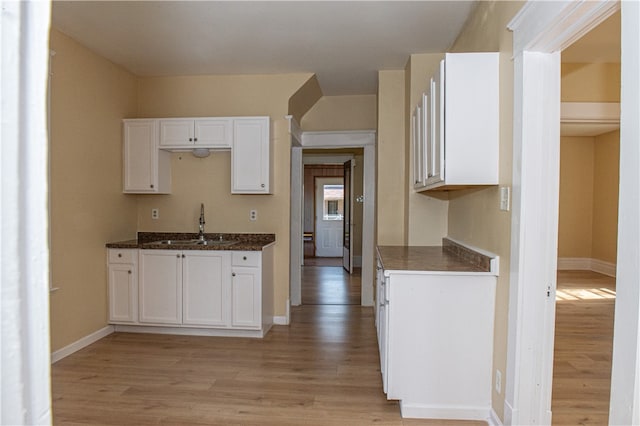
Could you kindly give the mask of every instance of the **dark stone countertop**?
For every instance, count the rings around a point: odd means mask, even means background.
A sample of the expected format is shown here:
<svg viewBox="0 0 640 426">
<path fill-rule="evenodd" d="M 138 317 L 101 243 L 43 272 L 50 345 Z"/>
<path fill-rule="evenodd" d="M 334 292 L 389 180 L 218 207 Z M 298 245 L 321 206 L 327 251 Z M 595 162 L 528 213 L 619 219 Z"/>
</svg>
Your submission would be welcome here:
<svg viewBox="0 0 640 426">
<path fill-rule="evenodd" d="M 206 245 L 180 244 L 179 241 L 192 240 L 199 238 L 197 233 L 178 233 L 156 232 L 138 232 L 137 239 L 115 242 L 106 243 L 106 248 L 135 249 L 153 249 L 176 250 L 223 250 L 246 251 L 260 251 L 265 247 L 276 242 L 275 234 L 209 233 L 205 233 L 206 240 L 218 240 L 221 235 L 224 241 L 234 242 L 233 244 L 223 245 Z M 171 240 L 176 242 L 171 244 L 160 244 L 156 242 L 165 240 Z"/>
<path fill-rule="evenodd" d="M 476 252 L 445 238 L 442 246 L 378 246 L 377 250 L 384 269 L 390 271 L 448 272 L 455 273 L 491 273 L 491 257 L 485 254 Z"/>
</svg>

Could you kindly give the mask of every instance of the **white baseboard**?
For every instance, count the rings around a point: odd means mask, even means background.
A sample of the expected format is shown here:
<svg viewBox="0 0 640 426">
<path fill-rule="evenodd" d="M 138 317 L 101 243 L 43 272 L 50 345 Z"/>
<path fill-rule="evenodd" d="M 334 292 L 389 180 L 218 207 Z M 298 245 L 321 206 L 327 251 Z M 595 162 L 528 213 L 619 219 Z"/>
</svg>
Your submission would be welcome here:
<svg viewBox="0 0 640 426">
<path fill-rule="evenodd" d="M 488 425 L 491 426 L 503 426 L 503 424 L 501 420 L 493 408 L 490 411 L 490 415 L 488 419 L 487 420 Z"/>
<path fill-rule="evenodd" d="M 616 264 L 596 259 L 592 259 L 591 268 L 592 271 L 596 272 L 612 277 L 616 277 Z"/>
<path fill-rule="evenodd" d="M 56 351 L 51 354 L 51 362 L 52 364 L 84 348 L 110 334 L 114 332 L 114 326 L 107 326 L 70 344 Z"/>
<path fill-rule="evenodd" d="M 509 402 L 510 401 L 505 400 L 504 405 L 504 424 L 509 425 L 513 424 L 513 420 L 518 414 L 517 410 L 515 410 Z"/>
<path fill-rule="evenodd" d="M 265 326 L 263 330 L 222 329 L 209 328 L 160 326 L 152 325 L 123 325 L 115 325 L 115 331 L 119 332 L 136 333 L 163 334 L 198 336 L 221 337 L 236 337 L 263 338 L 272 325 Z"/>
<path fill-rule="evenodd" d="M 287 316 L 274 316 L 273 321 L 274 324 L 277 325 L 289 325 L 289 320 L 288 322 Z"/>
<path fill-rule="evenodd" d="M 491 407 L 461 406 L 439 406 L 406 402 L 401 400 L 400 403 L 401 416 L 404 418 L 443 419 L 460 420 L 482 420 L 487 421 L 490 417 Z"/>
<path fill-rule="evenodd" d="M 589 270 L 609 276 L 614 277 L 616 276 L 616 264 L 592 258 L 558 258 L 558 262 L 557 266 L 558 270 Z"/>
</svg>

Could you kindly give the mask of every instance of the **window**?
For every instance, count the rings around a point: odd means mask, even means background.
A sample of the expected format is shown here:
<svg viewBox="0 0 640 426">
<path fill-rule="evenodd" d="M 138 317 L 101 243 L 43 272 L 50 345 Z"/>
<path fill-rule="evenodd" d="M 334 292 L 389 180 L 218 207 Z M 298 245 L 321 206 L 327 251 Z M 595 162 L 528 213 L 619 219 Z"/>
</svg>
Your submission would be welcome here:
<svg viewBox="0 0 640 426">
<path fill-rule="evenodd" d="M 332 184 L 328 185 L 324 185 L 323 188 L 324 207 L 323 212 L 323 220 L 342 220 L 344 212 L 344 186 L 341 184 Z"/>
</svg>

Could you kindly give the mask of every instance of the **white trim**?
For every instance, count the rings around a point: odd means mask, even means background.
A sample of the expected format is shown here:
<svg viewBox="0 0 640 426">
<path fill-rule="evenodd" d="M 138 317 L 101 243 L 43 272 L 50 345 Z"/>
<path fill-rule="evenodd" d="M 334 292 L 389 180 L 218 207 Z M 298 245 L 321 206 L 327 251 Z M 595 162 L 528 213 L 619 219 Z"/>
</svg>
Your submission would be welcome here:
<svg viewBox="0 0 640 426">
<path fill-rule="evenodd" d="M 236 337 L 263 338 L 271 328 L 271 324 L 265 326 L 262 330 L 238 329 L 226 329 L 187 327 L 155 326 L 151 325 L 114 325 L 115 332 L 139 333 L 158 334 L 184 335 L 193 336 L 226 337 Z"/>
<path fill-rule="evenodd" d="M 289 325 L 290 323 L 286 316 L 274 316 L 273 321 L 274 324 L 277 325 Z M 289 307 L 287 307 L 287 312 L 289 309 Z"/>
<path fill-rule="evenodd" d="M 52 364 L 86 347 L 111 334 L 115 331 L 114 326 L 106 326 L 56 351 L 51 354 L 51 362 Z"/>
<path fill-rule="evenodd" d="M 490 418 L 490 407 L 462 406 L 455 406 L 451 405 L 447 406 L 421 404 L 408 402 L 400 399 L 399 404 L 402 418 L 438 419 L 461 420 L 486 420 Z"/>
<path fill-rule="evenodd" d="M 306 165 L 332 164 L 333 165 L 343 165 L 346 161 L 353 160 L 354 155 L 334 155 L 312 154 L 303 154 L 303 164 Z"/>
<path fill-rule="evenodd" d="M 290 234 L 290 268 L 289 289 L 290 303 L 296 306 L 301 305 L 301 267 L 304 258 L 303 225 L 303 210 L 304 196 L 303 192 L 304 170 L 302 162 L 303 160 L 303 148 L 292 145 L 291 153 L 291 170 L 290 193 L 290 219 L 291 223 Z M 289 307 L 289 303 L 287 303 L 287 310 Z M 292 144 L 294 138 L 292 134 Z"/>
<path fill-rule="evenodd" d="M 312 148 L 327 149 L 364 147 L 364 162 L 363 179 L 364 193 L 363 218 L 362 267 L 361 306 L 373 306 L 374 270 L 374 241 L 373 237 L 375 233 L 375 180 L 376 130 L 360 130 L 354 131 L 304 132 L 301 137 L 302 148 Z M 295 277 L 301 277 L 301 273 L 293 271 L 290 275 L 290 284 L 291 304 L 296 305 L 301 303 L 294 297 L 300 294 L 301 281 Z M 302 231 L 302 215 L 291 215 L 291 234 Z M 294 253 L 293 247 L 298 246 L 302 247 L 303 242 L 300 233 L 300 238 L 292 243 L 292 253 Z M 292 259 L 290 268 L 302 268 Z M 292 172 L 299 164 L 292 162 Z M 299 202 L 292 198 L 291 204 Z M 295 193 L 303 194 L 301 189 Z M 302 178 L 298 184 L 302 187 Z"/>
<path fill-rule="evenodd" d="M 490 411 L 489 419 L 488 417 L 487 421 L 488 425 L 491 426 L 503 426 L 503 424 L 497 413 L 495 412 L 493 408 Z"/>
<path fill-rule="evenodd" d="M 288 129 L 289 133 L 293 138 L 292 142 L 292 146 L 300 146 L 302 139 L 302 131 L 299 124 L 295 118 L 291 115 L 284 116 L 288 121 Z"/>
<path fill-rule="evenodd" d="M 588 270 L 612 277 L 616 277 L 616 264 L 597 259 L 589 258 L 558 258 L 558 263 L 557 270 Z"/>
<path fill-rule="evenodd" d="M 621 115 L 619 187 L 616 299 L 615 308 L 609 425 L 640 425 L 640 286 L 637 281 L 640 274 L 640 143 L 640 123 L 637 119 L 640 115 L 640 36 L 640 4 L 636 1 L 622 1 L 621 44 L 621 93 Z"/>
<path fill-rule="evenodd" d="M 514 75 L 513 201 L 507 361 L 505 392 L 505 424 L 547 424 L 551 422 L 551 386 L 553 359 L 554 310 L 557 245 L 553 244 L 557 239 L 559 148 L 560 102 L 559 85 L 560 71 L 559 52 L 616 11 L 620 4 L 613 0 L 546 2 L 528 1 L 508 26 L 513 31 Z M 612 377 L 612 387 L 610 422 L 616 410 L 628 405 L 629 397 L 637 399 L 638 385 L 637 374 L 635 390 L 630 384 L 617 398 L 613 390 L 617 388 L 615 373 Z M 615 349 L 616 335 L 628 322 L 616 320 L 614 335 L 614 372 L 616 368 Z M 620 369 L 620 382 L 629 381 L 629 377 L 622 379 L 623 372 L 638 371 L 638 362 L 624 364 L 632 369 Z M 636 304 L 635 311 L 635 333 L 629 343 L 636 343 L 636 360 L 638 356 L 637 343 L 638 320 Z M 639 69 L 632 69 L 628 82 L 634 87 L 638 86 L 637 76 Z M 637 66 L 637 38 L 629 41 L 636 48 L 630 54 Z M 627 27 L 638 27 L 638 17 L 630 18 Z M 637 178 L 638 158 L 628 159 L 634 168 Z M 625 105 L 623 96 L 621 104 L 621 125 L 624 121 Z M 636 266 L 638 262 L 637 237 L 633 245 Z M 639 213 L 636 199 L 633 222 L 637 224 Z M 634 110 L 628 118 L 637 123 L 638 111 Z M 635 179 L 632 194 L 637 195 L 639 179 Z M 625 235 L 623 221 L 619 221 L 619 235 Z M 635 294 L 639 268 L 635 267 Z M 624 175 L 621 171 L 621 201 Z M 618 276 L 621 268 L 621 255 L 618 259 Z M 618 248 L 619 254 L 630 248 Z M 616 306 L 616 317 L 618 313 L 619 297 Z M 628 352 L 628 342 L 623 345 Z M 621 135 L 621 147 L 625 144 Z M 624 53 L 622 65 L 624 75 Z M 633 100 L 637 103 L 637 92 Z"/>
</svg>

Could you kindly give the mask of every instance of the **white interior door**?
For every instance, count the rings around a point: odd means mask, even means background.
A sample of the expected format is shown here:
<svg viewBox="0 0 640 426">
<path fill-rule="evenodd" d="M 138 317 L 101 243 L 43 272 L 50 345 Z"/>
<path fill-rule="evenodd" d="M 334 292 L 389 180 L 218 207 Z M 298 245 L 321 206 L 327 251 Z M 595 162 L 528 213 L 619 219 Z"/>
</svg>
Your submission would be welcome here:
<svg viewBox="0 0 640 426">
<path fill-rule="evenodd" d="M 316 257 L 343 257 L 343 241 L 344 195 L 344 181 L 342 177 L 328 177 L 326 178 L 316 178 L 315 183 L 315 187 L 316 245 Z"/>
</svg>

